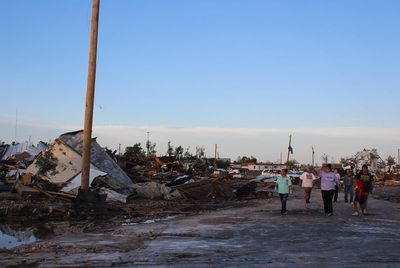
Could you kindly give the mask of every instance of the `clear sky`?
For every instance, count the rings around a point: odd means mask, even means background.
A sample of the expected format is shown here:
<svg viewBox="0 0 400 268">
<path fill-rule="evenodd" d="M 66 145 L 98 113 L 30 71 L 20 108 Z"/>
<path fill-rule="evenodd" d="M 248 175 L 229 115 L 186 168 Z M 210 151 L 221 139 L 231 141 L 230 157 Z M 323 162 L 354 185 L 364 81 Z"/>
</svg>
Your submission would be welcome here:
<svg viewBox="0 0 400 268">
<path fill-rule="evenodd" d="M 367 147 L 375 147 L 387 154 L 395 155 L 400 144 L 399 98 L 400 94 L 400 1 L 339 0 L 335 1 L 295 0 L 289 1 L 245 0 L 157 1 L 101 0 L 94 123 L 96 135 L 108 146 L 127 145 L 144 141 L 147 131 L 152 131 L 153 140 L 159 144 L 159 151 L 163 153 L 166 141 L 193 147 L 200 145 L 211 149 L 217 141 L 228 157 L 250 154 L 265 160 L 277 160 L 281 151 L 286 151 L 288 135 L 294 133 L 295 158 L 307 162 L 310 147 L 316 145 L 319 153 L 325 152 L 337 158 Z M 53 139 L 63 132 L 82 128 L 87 74 L 91 4 L 90 0 L 68 0 L 60 1 L 0 0 L 0 92 L 2 97 L 0 107 L 0 140 L 13 141 L 15 134 L 15 114 L 18 109 L 18 141 L 27 140 L 30 135 L 35 141 Z M 373 137 L 362 132 L 375 133 Z"/>
</svg>

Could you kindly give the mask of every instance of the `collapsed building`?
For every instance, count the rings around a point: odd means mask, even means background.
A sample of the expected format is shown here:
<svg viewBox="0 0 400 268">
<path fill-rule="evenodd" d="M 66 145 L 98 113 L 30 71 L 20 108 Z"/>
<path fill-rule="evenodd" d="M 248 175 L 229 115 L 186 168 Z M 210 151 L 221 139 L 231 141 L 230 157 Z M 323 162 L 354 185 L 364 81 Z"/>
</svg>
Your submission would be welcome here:
<svg viewBox="0 0 400 268">
<path fill-rule="evenodd" d="M 33 161 L 36 157 L 38 155 L 47 148 L 47 144 L 41 141 L 35 146 L 30 142 L 26 141 L 26 142 L 14 144 L 7 147 L 5 149 L 1 156 L 0 161 L 1 162 L 9 161 L 13 162 L 21 162 L 28 163 Z"/>
<path fill-rule="evenodd" d="M 377 171 L 378 169 L 385 168 L 385 163 L 383 159 L 380 156 L 377 151 L 377 149 L 363 149 L 362 151 L 358 152 L 354 155 L 354 162 L 356 166 L 354 167 L 358 170 L 360 170 L 364 164 L 368 165 L 372 171 Z"/>
<path fill-rule="evenodd" d="M 269 196 L 274 185 L 270 182 L 258 181 L 251 181 L 247 178 L 235 177 L 227 171 L 213 172 L 207 159 L 199 157 L 179 159 L 174 156 L 165 157 L 161 156 L 157 157 L 133 158 L 129 156 L 116 156 L 100 146 L 94 137 L 91 142 L 89 185 L 92 190 L 101 194 L 106 200 L 130 203 L 135 199 L 169 200 L 182 199 L 204 200 L 244 198 L 262 196 Z M 57 200 L 69 201 L 76 200 L 81 183 L 81 175 L 83 144 L 83 130 L 63 133 L 50 144 L 41 144 L 37 146 L 20 145 L 6 148 L 0 159 L 7 159 L 6 163 L 2 162 L 0 166 L 0 192 L 18 193 L 23 198 L 35 198 L 39 196 Z M 23 159 L 24 165 L 10 165 L 12 160 L 14 164 L 17 159 Z"/>
<path fill-rule="evenodd" d="M 32 176 L 36 176 L 44 180 L 47 180 L 54 184 L 61 186 L 67 186 L 66 190 L 72 190 L 80 186 L 83 145 L 83 130 L 63 134 L 52 143 L 47 150 L 43 151 L 27 169 L 26 173 L 32 174 Z M 101 184 L 119 193 L 128 195 L 133 193 L 134 186 L 132 181 L 118 165 L 105 151 L 97 142 L 94 137 L 91 142 L 90 171 L 90 176 L 89 183 L 93 184 L 95 180 L 97 184 Z"/>
</svg>

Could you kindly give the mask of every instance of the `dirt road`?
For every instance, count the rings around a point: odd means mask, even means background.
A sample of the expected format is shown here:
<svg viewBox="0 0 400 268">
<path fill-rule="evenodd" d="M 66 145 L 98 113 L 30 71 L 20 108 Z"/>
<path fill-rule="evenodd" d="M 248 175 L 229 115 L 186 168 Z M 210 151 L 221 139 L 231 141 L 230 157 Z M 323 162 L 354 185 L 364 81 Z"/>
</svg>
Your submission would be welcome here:
<svg viewBox="0 0 400 268">
<path fill-rule="evenodd" d="M 231 208 L 199 214 L 194 216 L 180 216 L 153 223 L 125 225 L 95 233 L 72 234 L 61 235 L 46 241 L 20 248 L 16 253 L 6 252 L 0 253 L 0 266 L 14 265 L 53 266 L 137 266 L 210 267 L 356 267 L 400 267 L 400 204 L 371 198 L 369 205 L 370 216 L 351 216 L 352 206 L 344 201 L 341 193 L 339 202 L 334 205 L 334 216 L 329 217 L 323 214 L 320 192 L 314 189 L 310 207 L 306 209 L 302 197 L 301 189 L 296 189 L 295 194 L 291 196 L 288 202 L 289 213 L 285 216 L 280 216 L 278 199 L 248 201 L 248 206 L 239 208 Z"/>
</svg>

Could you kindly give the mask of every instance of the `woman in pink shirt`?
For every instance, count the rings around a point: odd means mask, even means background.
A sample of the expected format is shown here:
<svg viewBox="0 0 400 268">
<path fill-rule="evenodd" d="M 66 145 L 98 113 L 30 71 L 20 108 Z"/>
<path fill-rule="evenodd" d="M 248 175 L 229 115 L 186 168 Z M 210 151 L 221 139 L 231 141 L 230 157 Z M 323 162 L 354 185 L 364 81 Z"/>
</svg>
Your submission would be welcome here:
<svg viewBox="0 0 400 268">
<path fill-rule="evenodd" d="M 333 210 L 332 201 L 335 191 L 335 187 L 337 184 L 337 178 L 335 174 L 331 171 L 331 166 L 329 163 L 328 165 L 324 164 L 319 172 L 319 176 L 321 177 L 321 190 L 324 206 L 325 215 L 333 216 Z"/>
</svg>

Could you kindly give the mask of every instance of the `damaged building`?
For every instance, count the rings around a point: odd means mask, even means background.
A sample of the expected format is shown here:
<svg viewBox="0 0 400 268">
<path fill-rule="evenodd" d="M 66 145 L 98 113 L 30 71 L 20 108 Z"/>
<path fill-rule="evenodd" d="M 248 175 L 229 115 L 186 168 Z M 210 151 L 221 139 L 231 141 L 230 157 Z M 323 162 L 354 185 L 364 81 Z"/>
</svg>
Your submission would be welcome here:
<svg viewBox="0 0 400 268">
<path fill-rule="evenodd" d="M 83 130 L 63 134 L 52 143 L 46 151 L 42 152 L 28 168 L 26 172 L 60 186 L 67 186 L 69 190 L 79 187 L 80 183 L 83 145 Z M 97 142 L 96 138 L 92 138 L 91 147 L 90 183 L 96 182 L 96 184 L 101 184 L 119 193 L 128 195 L 133 193 L 133 182 L 109 155 L 105 151 Z"/>
</svg>

